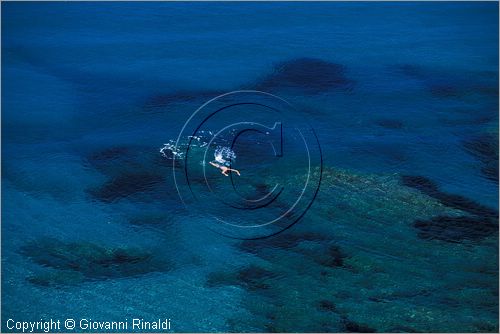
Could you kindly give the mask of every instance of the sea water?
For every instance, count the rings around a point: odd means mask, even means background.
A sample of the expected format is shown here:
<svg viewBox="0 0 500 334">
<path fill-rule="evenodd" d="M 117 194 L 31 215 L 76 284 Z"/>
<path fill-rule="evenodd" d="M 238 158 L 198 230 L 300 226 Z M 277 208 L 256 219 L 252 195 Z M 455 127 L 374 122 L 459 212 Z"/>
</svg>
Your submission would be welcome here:
<svg viewBox="0 0 500 334">
<path fill-rule="evenodd" d="M 2 3 L 2 331 L 12 331 L 6 320 L 17 322 L 90 319 L 99 322 L 170 319 L 171 331 L 301 331 L 498 331 L 498 3 L 130 3 L 104 3 Z M 286 99 L 315 130 L 323 153 L 323 179 L 316 201 L 302 219 L 279 236 L 255 241 L 234 240 L 210 231 L 211 216 L 185 209 L 171 180 L 179 133 L 190 115 L 207 101 L 223 93 L 241 89 L 262 90 Z M 302 171 L 292 164 L 286 169 L 274 169 L 267 144 L 250 142 L 229 153 L 208 155 L 211 161 L 230 162 L 242 171 L 240 186 L 251 183 L 248 193 L 265 190 L 270 175 L 286 186 L 302 183 Z M 223 210 L 221 216 L 239 219 Z"/>
</svg>

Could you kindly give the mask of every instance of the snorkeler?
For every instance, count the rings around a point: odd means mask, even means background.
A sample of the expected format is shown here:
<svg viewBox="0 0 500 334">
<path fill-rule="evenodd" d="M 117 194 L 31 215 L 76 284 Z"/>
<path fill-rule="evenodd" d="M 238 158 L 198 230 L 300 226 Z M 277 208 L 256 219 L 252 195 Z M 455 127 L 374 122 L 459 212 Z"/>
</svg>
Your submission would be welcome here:
<svg viewBox="0 0 500 334">
<path fill-rule="evenodd" d="M 229 176 L 228 173 L 229 172 L 231 171 L 236 173 L 239 177 L 240 176 L 240 172 L 238 170 L 234 169 L 221 165 L 218 164 L 213 162 L 208 162 L 212 165 L 217 168 L 221 169 L 221 173 L 226 176 Z"/>
</svg>

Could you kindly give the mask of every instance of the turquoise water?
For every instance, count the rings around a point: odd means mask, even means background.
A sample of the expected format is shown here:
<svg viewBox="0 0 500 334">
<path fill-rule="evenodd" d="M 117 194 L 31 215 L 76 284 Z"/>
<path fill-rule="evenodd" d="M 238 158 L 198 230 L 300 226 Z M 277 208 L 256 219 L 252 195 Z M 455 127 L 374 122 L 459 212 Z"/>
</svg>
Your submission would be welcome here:
<svg viewBox="0 0 500 334">
<path fill-rule="evenodd" d="M 390 332 L 498 332 L 498 3 L 426 3 L 79 3 L 2 3 L 2 330 L 8 332 L 6 320 L 27 321 L 70 318 L 109 321 L 171 319 L 171 331 Z M 241 89 L 259 89 L 287 99 L 315 130 L 322 148 L 323 172 L 319 194 L 301 221 L 274 237 L 252 241 L 229 239 L 211 231 L 211 218 L 183 206 L 172 180 L 172 161 L 160 154 L 164 144 L 176 139 L 185 121 L 199 106 L 220 94 Z M 293 188 L 304 183 L 300 158 L 278 168 L 267 156 L 268 147 L 250 140 L 236 148 L 236 167 L 243 172 L 239 184 L 248 195 L 274 182 Z M 216 214 L 238 220 L 238 215 L 221 209 Z M 252 110 L 242 109 L 238 114 L 255 116 Z M 215 171 L 209 180 L 223 178 Z M 255 220 L 268 219 L 256 213 Z"/>
</svg>

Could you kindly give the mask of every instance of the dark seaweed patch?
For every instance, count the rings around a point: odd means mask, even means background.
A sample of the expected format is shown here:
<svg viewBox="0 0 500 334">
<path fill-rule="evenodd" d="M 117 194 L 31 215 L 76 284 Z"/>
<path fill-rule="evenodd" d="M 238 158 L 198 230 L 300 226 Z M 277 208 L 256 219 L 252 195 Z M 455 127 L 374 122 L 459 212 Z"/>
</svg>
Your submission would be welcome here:
<svg viewBox="0 0 500 334">
<path fill-rule="evenodd" d="M 445 98 L 446 97 L 455 97 L 460 96 L 460 93 L 458 89 L 451 84 L 436 83 L 434 84 L 430 84 L 429 86 L 429 90 L 430 92 L 433 96 Z"/>
<path fill-rule="evenodd" d="M 425 177 L 422 176 L 404 175 L 401 178 L 402 182 L 405 186 L 414 188 L 434 198 L 433 194 L 438 193 L 439 191 L 437 184 Z"/>
<path fill-rule="evenodd" d="M 487 207 L 469 199 L 463 196 L 446 193 L 440 192 L 436 198 L 443 204 L 447 206 L 462 210 L 471 214 L 480 216 L 484 217 L 497 218 L 499 213 L 495 210 Z"/>
<path fill-rule="evenodd" d="M 147 226 L 152 227 L 158 227 L 167 226 L 171 224 L 171 217 L 165 213 L 159 212 L 154 213 L 146 213 L 138 215 L 132 217 L 128 220 L 131 225 L 139 227 Z"/>
<path fill-rule="evenodd" d="M 237 278 L 241 285 L 245 286 L 248 290 L 269 289 L 270 287 L 268 281 L 276 276 L 276 274 L 270 271 L 257 266 L 251 266 L 240 270 L 237 274 Z"/>
<path fill-rule="evenodd" d="M 398 130 L 403 128 L 403 124 L 402 122 L 398 120 L 386 119 L 380 119 L 376 121 L 376 124 L 379 125 L 379 126 L 387 129 Z"/>
<path fill-rule="evenodd" d="M 99 186 L 86 190 L 90 195 L 96 199 L 108 203 L 113 202 L 129 196 L 138 195 L 142 196 L 134 196 L 134 200 L 146 201 L 152 199 L 171 199 L 175 197 L 173 181 L 165 176 L 172 169 L 172 161 L 161 156 L 159 152 L 154 152 L 149 148 L 137 146 L 115 146 L 93 152 L 85 157 L 85 163 L 107 177 L 107 180 Z"/>
<path fill-rule="evenodd" d="M 375 329 L 365 325 L 361 324 L 358 323 L 348 319 L 346 316 L 343 316 L 341 322 L 343 330 L 343 331 L 347 332 L 364 333 L 375 333 L 376 331 Z"/>
<path fill-rule="evenodd" d="M 254 89 L 265 91 L 275 91 L 281 89 L 298 89 L 307 94 L 315 94 L 325 92 L 336 89 L 351 89 L 353 85 L 353 81 L 346 77 L 346 68 L 342 65 L 314 58 L 308 58 L 304 57 L 276 63 L 271 74 L 266 75 L 254 85 Z M 202 90 L 194 91 L 182 91 L 153 95 L 143 103 L 145 111 L 150 111 L 170 105 L 180 103 L 184 103 L 196 101 L 205 101 L 225 93 L 225 91 L 211 90 Z"/>
<path fill-rule="evenodd" d="M 427 195 L 440 201 L 443 205 L 461 210 L 471 214 L 483 217 L 498 218 L 498 212 L 495 210 L 487 207 L 465 197 L 440 191 L 436 183 L 425 177 L 421 176 L 403 175 L 401 177 L 402 183 L 406 186 L 417 189 Z"/>
<path fill-rule="evenodd" d="M 499 329 L 498 325 L 485 322 L 482 322 L 475 325 L 475 326 L 478 330 L 478 332 L 497 333 L 498 333 Z"/>
<path fill-rule="evenodd" d="M 151 173 L 160 169 L 163 171 L 172 168 L 172 161 L 166 158 L 161 156 L 159 152 L 150 150 L 152 148 L 135 146 L 114 146 L 92 152 L 86 156 L 84 161 L 86 165 L 91 167 L 103 174 L 109 177 L 114 177 L 123 173 L 135 173 L 140 172 Z"/>
<path fill-rule="evenodd" d="M 98 164 L 103 162 L 107 162 L 119 159 L 130 154 L 130 148 L 123 146 L 114 147 L 103 149 L 103 150 L 91 153 L 88 157 L 88 160 L 92 163 Z"/>
<path fill-rule="evenodd" d="M 258 196 L 262 196 L 266 195 L 271 191 L 270 187 L 266 184 L 260 183 L 254 185 L 255 191 Z"/>
<path fill-rule="evenodd" d="M 307 257 L 313 261 L 324 267 L 329 268 L 333 268 L 346 267 L 345 260 L 350 257 L 337 245 L 330 245 L 326 248 L 322 245 L 323 246 L 312 249 L 310 248 L 301 248 L 296 251 Z M 324 276 L 328 275 L 328 271 L 325 271 L 320 274 Z"/>
<path fill-rule="evenodd" d="M 343 252 L 340 247 L 336 246 L 337 245 L 333 245 L 328 248 L 326 252 L 322 252 L 317 256 L 314 259 L 316 262 L 326 267 L 344 267 L 344 259 L 348 258 L 348 255 Z"/>
<path fill-rule="evenodd" d="M 35 284 L 48 286 L 52 285 L 76 283 L 84 279 L 113 279 L 137 276 L 153 272 L 165 271 L 169 269 L 168 264 L 155 258 L 152 253 L 133 248 L 107 248 L 88 242 L 78 242 L 68 243 L 52 238 L 46 238 L 30 242 L 20 248 L 20 253 L 39 265 L 56 270 L 52 272 L 42 272 L 27 279 Z"/>
<path fill-rule="evenodd" d="M 282 249 L 288 249 L 292 248 L 296 246 L 301 242 L 306 241 L 321 242 L 327 240 L 327 238 L 320 234 L 312 232 L 307 232 L 299 234 L 285 233 L 281 233 L 277 235 L 267 238 L 263 239 L 251 240 L 246 240 L 241 242 L 238 247 L 243 251 L 251 253 L 256 254 L 263 250 L 267 248 Z"/>
<path fill-rule="evenodd" d="M 220 95 L 226 92 L 219 91 L 209 90 L 205 91 L 199 90 L 201 91 L 181 91 L 163 94 L 154 95 L 145 101 L 144 107 L 146 110 L 164 107 L 173 104 L 179 103 L 183 103 L 195 101 L 204 101 L 215 97 Z"/>
<path fill-rule="evenodd" d="M 322 300 L 318 302 L 318 309 L 322 311 L 332 312 L 336 312 L 336 308 L 334 303 L 328 300 Z"/>
<path fill-rule="evenodd" d="M 492 122 L 498 119 L 498 114 L 493 107 L 487 107 L 485 108 L 454 108 L 448 113 L 444 113 L 440 114 L 440 118 L 442 123 L 451 126 L 460 126 L 483 125 Z"/>
<path fill-rule="evenodd" d="M 376 154 L 386 158 L 386 159 L 400 163 L 408 160 L 408 150 L 406 149 L 400 144 L 392 145 L 394 144 L 382 144 L 380 145 L 374 145 L 369 149 L 366 150 L 367 154 Z"/>
<path fill-rule="evenodd" d="M 84 163 L 88 166 L 96 170 L 105 175 L 112 176 L 120 171 L 129 170 L 135 170 L 141 167 L 138 157 L 139 154 L 135 148 L 124 146 L 117 146 L 115 147 L 111 147 L 93 152 L 86 156 Z"/>
<path fill-rule="evenodd" d="M 299 89 L 306 93 L 313 94 L 320 93 L 339 88 L 351 88 L 353 81 L 347 78 L 345 74 L 345 67 L 341 65 L 319 59 L 311 58 L 300 58 L 282 62 L 275 65 L 273 72 L 262 80 L 256 85 L 256 89 L 266 91 L 274 91 L 280 89 Z"/>
<path fill-rule="evenodd" d="M 498 161 L 484 165 L 481 169 L 482 174 L 488 179 L 493 181 L 497 183 L 499 182 L 499 166 Z"/>
<path fill-rule="evenodd" d="M 387 301 L 385 300 L 384 299 L 372 296 L 371 296 L 367 298 L 369 299 L 367 300 L 372 301 L 378 303 L 384 303 Z"/>
<path fill-rule="evenodd" d="M 156 185 L 164 181 L 164 177 L 156 174 L 142 173 L 128 173 L 120 175 L 105 183 L 101 186 L 97 188 L 88 190 L 89 193 L 95 198 L 104 202 L 111 202 L 140 193 L 149 192 L 154 190 Z"/>
<path fill-rule="evenodd" d="M 237 285 L 236 279 L 232 273 L 229 273 L 224 271 L 222 272 L 213 272 L 208 275 L 205 285 L 210 288 L 215 287 L 230 285 Z"/>
<path fill-rule="evenodd" d="M 445 216 L 441 216 L 435 217 L 429 220 L 418 220 L 414 222 L 414 227 L 419 229 L 418 237 L 428 240 L 435 239 L 450 242 L 460 242 L 466 240 L 476 241 L 497 233 L 498 229 L 498 212 L 495 210 L 482 205 L 462 196 L 448 193 L 440 191 L 437 185 L 429 179 L 422 176 L 402 176 L 402 181 L 404 185 L 414 188 L 438 200 L 444 205 L 464 211 L 472 216 L 461 216 L 457 217 Z"/>
<path fill-rule="evenodd" d="M 489 82 L 485 82 L 481 80 L 471 81 L 469 77 L 459 72 L 454 72 L 448 71 L 446 72 L 426 69 L 415 65 L 406 64 L 402 65 L 396 66 L 396 70 L 414 79 L 421 81 L 432 95 L 438 98 L 453 98 L 462 97 L 471 94 L 478 94 L 490 96 L 498 96 L 498 89 L 497 84 L 498 80 Z"/>
<path fill-rule="evenodd" d="M 266 290 L 270 288 L 269 280 L 274 279 L 277 275 L 271 271 L 254 265 L 243 268 L 235 272 L 217 272 L 211 273 L 208 277 L 206 285 L 210 287 L 229 285 L 241 286 L 245 289 L 253 291 L 260 290 Z"/>
<path fill-rule="evenodd" d="M 498 149 L 499 149 L 497 136 L 489 135 L 483 135 L 479 136 L 472 140 L 464 142 L 464 147 L 472 154 L 482 161 L 498 160 L 498 156 L 499 154 Z"/>
<path fill-rule="evenodd" d="M 467 216 L 452 217 L 444 216 L 439 216 L 428 220 L 418 220 L 414 222 L 414 226 L 419 230 L 418 236 L 421 238 L 430 240 L 435 239 L 450 242 L 460 242 L 466 240 L 476 241 L 498 232 L 498 226 L 492 219 Z"/>
<path fill-rule="evenodd" d="M 497 183 L 498 183 L 499 179 L 499 152 L 498 137 L 493 135 L 481 135 L 469 140 L 463 142 L 463 146 L 466 151 L 478 159 L 483 165 L 481 169 L 484 176 L 489 179 Z"/>
<path fill-rule="evenodd" d="M 395 333 L 417 333 L 419 332 L 415 329 L 411 327 L 402 325 L 398 325 L 400 326 L 393 327 L 388 330 L 388 332 Z"/>
<path fill-rule="evenodd" d="M 455 97 L 460 94 L 459 90 L 457 86 L 457 82 L 450 77 L 433 73 L 415 65 L 406 64 L 404 65 L 397 66 L 397 69 L 403 73 L 403 74 L 420 81 L 425 85 L 428 90 L 433 96 L 440 97 Z"/>
<path fill-rule="evenodd" d="M 52 270 L 45 272 L 41 272 L 35 275 L 28 277 L 26 280 L 32 284 L 44 287 L 51 287 L 70 286 L 79 284 L 83 282 L 85 278 L 81 273 L 69 270 Z"/>
<path fill-rule="evenodd" d="M 278 333 L 281 331 L 279 330 L 272 324 L 266 324 L 265 327 L 265 331 L 269 333 Z"/>
</svg>

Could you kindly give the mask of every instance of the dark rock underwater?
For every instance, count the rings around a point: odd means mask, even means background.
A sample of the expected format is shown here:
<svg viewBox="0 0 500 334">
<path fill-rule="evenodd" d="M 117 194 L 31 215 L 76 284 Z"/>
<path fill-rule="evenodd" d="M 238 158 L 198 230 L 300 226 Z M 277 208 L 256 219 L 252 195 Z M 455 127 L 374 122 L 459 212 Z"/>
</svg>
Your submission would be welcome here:
<svg viewBox="0 0 500 334">
<path fill-rule="evenodd" d="M 31 241 L 20 249 L 20 253 L 41 266 L 50 269 L 42 271 L 28 278 L 29 282 L 43 286 L 60 286 L 77 284 L 86 280 L 115 279 L 138 276 L 153 272 L 157 272 L 170 270 L 171 265 L 157 258 L 153 253 L 133 248 L 108 248 L 88 242 L 74 242 L 68 243 L 52 238 Z"/>
</svg>

